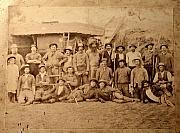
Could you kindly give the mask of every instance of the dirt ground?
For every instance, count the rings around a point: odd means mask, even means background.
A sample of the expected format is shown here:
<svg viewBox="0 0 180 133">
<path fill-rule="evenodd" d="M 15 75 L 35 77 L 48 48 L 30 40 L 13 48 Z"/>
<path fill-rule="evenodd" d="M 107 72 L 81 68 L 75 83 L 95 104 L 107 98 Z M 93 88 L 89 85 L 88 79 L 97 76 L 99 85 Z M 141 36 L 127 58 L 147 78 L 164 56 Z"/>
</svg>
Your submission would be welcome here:
<svg viewBox="0 0 180 133">
<path fill-rule="evenodd" d="M 6 132 L 10 132 L 15 133 L 15 131 L 25 130 L 32 131 L 39 133 L 40 131 L 44 131 L 51 132 L 47 129 L 53 129 L 54 132 L 59 130 L 74 129 L 107 129 L 105 130 L 112 129 L 131 129 L 135 128 L 142 129 L 159 129 L 163 128 L 167 129 L 174 129 L 175 125 L 175 113 L 174 109 L 166 106 L 158 105 L 153 103 L 149 104 L 135 103 L 127 103 L 119 104 L 112 102 L 101 103 L 97 102 L 92 102 L 90 103 L 84 102 L 78 104 L 77 106 L 75 103 L 65 103 L 43 104 L 35 104 L 27 106 L 21 106 L 17 104 L 9 104 L 6 106 L 5 119 L 4 124 L 6 128 Z M 3 123 L 2 118 L 1 121 Z"/>
</svg>

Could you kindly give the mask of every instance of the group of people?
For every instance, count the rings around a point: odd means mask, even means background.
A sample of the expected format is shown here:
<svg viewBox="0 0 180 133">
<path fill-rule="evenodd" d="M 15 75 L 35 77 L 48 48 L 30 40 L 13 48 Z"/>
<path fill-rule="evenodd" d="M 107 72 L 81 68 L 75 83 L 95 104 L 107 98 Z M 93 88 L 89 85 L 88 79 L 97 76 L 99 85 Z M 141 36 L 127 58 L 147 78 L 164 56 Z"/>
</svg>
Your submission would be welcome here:
<svg viewBox="0 0 180 133">
<path fill-rule="evenodd" d="M 57 44 L 53 43 L 49 44 L 49 49 L 46 54 L 42 57 L 40 53 L 38 53 L 36 45 L 31 45 L 31 53 L 26 54 L 25 62 L 23 58 L 18 52 L 17 44 L 12 44 L 11 49 L 12 54 L 8 55 L 7 61 L 8 83 L 7 87 L 8 97 L 10 102 L 17 102 L 23 105 L 28 105 L 34 103 L 70 102 L 93 101 L 98 101 L 102 102 L 109 101 L 114 101 L 119 103 L 126 102 L 141 101 L 145 103 L 150 102 L 156 102 L 171 105 L 173 104 L 167 99 L 173 95 L 172 79 L 173 69 L 173 56 L 168 51 L 168 46 L 163 43 L 160 47 L 160 53 L 156 54 L 153 49 L 154 45 L 152 42 L 145 45 L 146 50 L 142 53 L 136 51 L 137 46 L 135 44 L 131 44 L 127 53 L 125 46 L 119 45 L 113 49 L 112 43 L 105 44 L 104 49 L 100 51 L 96 39 L 91 39 L 88 43 L 88 50 L 84 50 L 84 44 L 80 43 L 77 46 L 77 52 L 75 52 L 70 45 L 66 47 L 63 52 L 59 52 Z"/>
</svg>

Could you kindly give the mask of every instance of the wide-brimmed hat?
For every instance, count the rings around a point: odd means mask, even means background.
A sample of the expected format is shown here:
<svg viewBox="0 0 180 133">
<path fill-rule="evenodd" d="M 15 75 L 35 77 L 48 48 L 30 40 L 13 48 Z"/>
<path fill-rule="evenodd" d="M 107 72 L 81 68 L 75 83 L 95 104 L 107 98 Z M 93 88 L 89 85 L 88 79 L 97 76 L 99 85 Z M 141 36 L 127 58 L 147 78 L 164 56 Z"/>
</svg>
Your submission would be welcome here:
<svg viewBox="0 0 180 133">
<path fill-rule="evenodd" d="M 142 65 L 142 59 L 140 58 L 135 58 L 132 60 L 133 64 L 136 60 L 139 60 Z"/>
<path fill-rule="evenodd" d="M 151 89 L 149 88 L 150 89 L 146 89 L 145 94 L 146 92 L 147 97 L 151 99 L 152 101 L 160 103 L 158 102 L 160 102 L 160 98 L 156 96 L 152 93 Z"/>
<path fill-rule="evenodd" d="M 21 66 L 20 70 L 24 70 L 25 68 L 29 68 L 30 67 L 29 64 L 24 64 L 26 65 L 22 65 L 22 68 Z"/>
<path fill-rule="evenodd" d="M 12 43 L 11 48 L 17 48 L 18 47 L 17 44 L 13 44 Z"/>
<path fill-rule="evenodd" d="M 67 46 L 64 50 L 65 53 L 66 51 L 67 50 L 73 51 L 71 50 L 73 50 L 72 46 Z"/>
<path fill-rule="evenodd" d="M 96 78 L 92 78 L 91 77 L 90 82 L 93 81 L 97 83 L 98 83 L 98 80 Z"/>
<path fill-rule="evenodd" d="M 37 48 L 37 45 L 33 44 L 32 43 L 31 48 L 33 47 Z"/>
<path fill-rule="evenodd" d="M 122 45 L 118 45 L 117 47 L 116 45 L 116 52 L 118 48 L 121 47 L 122 47 L 124 51 L 125 49 L 126 48 Z"/>
<path fill-rule="evenodd" d="M 145 48 L 148 48 L 149 45 L 154 46 L 154 43 L 147 43 L 145 46 Z"/>
<path fill-rule="evenodd" d="M 126 63 L 126 60 L 124 59 L 119 59 L 118 62 L 122 62 Z"/>
<path fill-rule="evenodd" d="M 106 86 L 108 84 L 107 80 L 104 80 L 102 79 L 100 80 L 99 81 L 100 84 L 101 82 L 105 83 Z"/>
<path fill-rule="evenodd" d="M 77 47 L 84 47 L 83 43 L 81 43 L 83 42 L 79 43 L 78 42 Z"/>
<path fill-rule="evenodd" d="M 52 46 L 56 46 L 56 48 L 59 46 L 55 43 L 51 43 L 50 45 L 49 43 L 49 48 Z"/>
<path fill-rule="evenodd" d="M 60 80 L 66 82 L 66 80 L 62 77 L 60 77 L 57 81 L 58 84 Z"/>
<path fill-rule="evenodd" d="M 7 60 L 8 61 L 12 58 L 16 59 L 17 58 L 13 55 L 8 55 Z"/>
<path fill-rule="evenodd" d="M 166 44 L 162 44 L 160 47 L 161 50 L 162 46 L 166 46 L 164 47 L 168 48 L 168 45 Z"/>
<path fill-rule="evenodd" d="M 103 58 L 102 57 L 101 62 L 106 61 L 107 63 L 107 58 Z"/>
<path fill-rule="evenodd" d="M 134 44 L 132 44 L 128 47 L 130 48 L 133 47 L 137 48 L 138 47 Z"/>
<path fill-rule="evenodd" d="M 99 44 L 97 43 L 97 39 L 93 38 L 89 38 L 88 43 L 88 44 L 91 49 L 92 44 L 96 44 L 96 47 L 99 47 Z"/>
<path fill-rule="evenodd" d="M 106 43 L 105 45 L 105 49 L 109 44 L 111 48 L 112 46 L 112 44 L 110 43 Z"/>
<path fill-rule="evenodd" d="M 160 63 L 159 62 L 158 67 L 160 66 L 164 66 L 165 68 L 165 64 L 164 63 Z"/>
<path fill-rule="evenodd" d="M 69 66 L 66 67 L 66 72 L 68 69 L 69 68 L 73 68 L 73 72 L 75 72 L 75 71 L 74 67 L 69 65 Z"/>
<path fill-rule="evenodd" d="M 45 65 L 44 64 L 40 64 L 39 66 L 39 70 L 41 67 L 45 67 Z"/>
</svg>

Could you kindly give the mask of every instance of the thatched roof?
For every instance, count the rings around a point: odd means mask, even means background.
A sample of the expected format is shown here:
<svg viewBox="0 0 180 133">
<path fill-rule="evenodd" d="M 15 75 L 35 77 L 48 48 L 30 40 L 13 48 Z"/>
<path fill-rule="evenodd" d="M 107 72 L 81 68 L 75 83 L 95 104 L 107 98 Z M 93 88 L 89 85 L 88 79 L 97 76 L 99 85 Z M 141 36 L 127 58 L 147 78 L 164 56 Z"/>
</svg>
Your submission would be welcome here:
<svg viewBox="0 0 180 133">
<path fill-rule="evenodd" d="M 9 30 L 11 35 L 26 35 L 43 34 L 61 33 L 68 33 L 66 32 L 75 33 L 79 33 L 93 35 L 100 35 L 100 36 L 104 34 L 104 29 L 101 27 L 96 26 L 87 24 L 74 22 L 75 23 L 22 23 L 10 24 L 9 26 Z"/>
</svg>

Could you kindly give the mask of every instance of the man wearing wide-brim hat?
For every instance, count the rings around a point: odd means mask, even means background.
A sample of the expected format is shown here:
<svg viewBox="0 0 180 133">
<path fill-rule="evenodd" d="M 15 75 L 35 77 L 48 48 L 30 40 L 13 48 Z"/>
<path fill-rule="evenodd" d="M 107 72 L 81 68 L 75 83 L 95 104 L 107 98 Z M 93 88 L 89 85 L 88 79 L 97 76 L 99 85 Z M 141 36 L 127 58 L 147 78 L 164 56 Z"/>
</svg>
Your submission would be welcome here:
<svg viewBox="0 0 180 133">
<path fill-rule="evenodd" d="M 106 58 L 107 60 L 107 66 L 113 70 L 113 63 L 112 58 L 113 54 L 112 45 L 111 43 L 106 43 L 105 45 L 105 49 L 103 50 L 101 54 L 102 54 L 102 57 L 100 58 Z"/>
<path fill-rule="evenodd" d="M 21 77 L 20 75 L 18 88 L 19 86 L 17 93 L 18 97 L 18 101 L 20 104 L 27 105 L 31 104 L 33 102 L 35 93 L 35 80 L 34 76 L 29 73 L 30 71 L 30 69 L 28 64 L 24 64 L 26 65 L 22 66 L 21 70 L 25 72 L 24 73 Z M 26 98 L 26 102 L 25 100 Z"/>
<path fill-rule="evenodd" d="M 172 82 L 172 76 L 170 72 L 166 70 L 165 69 L 165 64 L 163 63 L 159 63 L 158 66 L 158 70 L 159 70 L 156 74 L 153 81 L 154 82 L 156 86 L 156 90 L 160 91 L 158 92 L 161 97 L 161 102 L 162 104 L 164 103 L 168 103 L 165 101 L 169 98 L 167 97 L 171 97 L 173 93 Z"/>
<path fill-rule="evenodd" d="M 43 56 L 42 60 L 45 65 L 46 66 L 48 75 L 62 75 L 63 69 L 63 67 L 60 61 L 62 61 L 64 59 L 64 55 L 59 51 L 57 49 L 57 44 L 55 43 L 51 43 L 49 46 L 50 51 L 49 51 Z M 53 79 L 52 77 L 52 82 L 55 83 L 57 82 L 58 78 L 59 77 L 54 77 Z"/>
<path fill-rule="evenodd" d="M 73 55 L 72 50 L 73 50 L 72 46 L 67 46 L 64 50 L 65 55 L 64 53 L 64 59 L 60 61 L 62 65 L 63 64 L 64 64 L 63 69 L 63 70 L 65 73 L 68 66 L 72 66 L 73 64 L 73 57 L 72 53 Z"/>
<path fill-rule="evenodd" d="M 149 76 L 149 82 L 152 82 L 154 74 L 154 72 L 152 72 L 156 69 L 153 68 L 155 63 L 155 56 L 156 58 L 155 51 L 153 49 L 154 43 L 148 43 L 145 45 L 146 51 L 145 49 L 142 55 L 142 58 L 144 62 L 144 67 L 147 71 Z"/>
<path fill-rule="evenodd" d="M 101 80 L 106 80 L 107 81 L 109 85 L 111 85 L 113 80 L 113 74 L 112 69 L 107 66 L 107 58 L 104 58 L 100 61 L 102 61 L 100 66 L 97 70 L 96 74 L 96 78 L 98 81 Z"/>
<path fill-rule="evenodd" d="M 7 59 L 7 91 L 8 97 L 10 102 L 15 103 L 13 102 L 17 101 L 17 92 L 16 94 L 18 85 L 19 71 L 18 67 L 15 63 L 16 61 L 16 57 L 12 55 L 10 56 L 8 56 Z"/>
<path fill-rule="evenodd" d="M 141 58 L 141 53 L 137 51 L 136 50 L 137 46 L 133 43 L 129 46 L 130 51 L 126 54 L 126 62 L 128 67 L 132 70 L 134 67 L 135 69 L 135 63 L 134 65 L 133 61 L 135 58 L 140 58 L 141 60 L 142 56 Z"/>
<path fill-rule="evenodd" d="M 125 60 L 121 60 L 123 59 L 119 60 L 119 67 L 116 69 L 115 74 L 115 85 L 117 89 L 117 91 L 121 93 L 125 96 L 130 97 L 129 88 L 129 84 L 131 69 L 126 66 L 125 64 L 126 64 Z"/>
<path fill-rule="evenodd" d="M 90 42 L 89 47 L 90 49 L 86 52 L 88 56 L 89 60 L 90 68 L 90 78 L 95 78 L 95 75 L 98 68 L 100 64 L 101 55 L 99 51 L 98 50 L 98 45 L 96 41 L 92 41 L 93 43 Z"/>
<path fill-rule="evenodd" d="M 42 58 L 40 54 L 40 53 L 37 52 L 37 46 L 34 44 L 32 44 L 31 47 L 31 53 L 29 53 L 27 54 L 25 60 L 26 58 L 26 62 L 30 65 L 30 72 L 35 78 L 38 73 L 38 67 L 41 62 Z"/>
<path fill-rule="evenodd" d="M 100 102 L 104 103 L 105 101 L 109 101 L 111 98 L 112 94 L 111 90 L 112 90 L 110 86 L 108 86 L 108 82 L 105 80 L 99 80 L 99 89 L 97 91 L 97 97 Z"/>
<path fill-rule="evenodd" d="M 10 56 L 15 56 L 16 58 L 16 64 L 18 67 L 20 71 L 21 66 L 25 64 L 24 58 L 22 57 L 23 56 L 18 53 L 18 48 L 17 44 L 12 44 L 10 48 L 11 48 L 11 52 Z"/>
<path fill-rule="evenodd" d="M 80 85 L 87 84 L 88 82 L 89 66 L 90 68 L 89 62 L 89 58 L 87 54 L 88 53 L 85 53 L 84 49 L 84 45 L 81 43 L 79 43 L 78 46 L 78 51 L 73 57 L 73 63 L 74 67 L 76 76 L 77 74 L 78 81 L 78 85 Z"/>
<path fill-rule="evenodd" d="M 36 90 L 35 101 L 38 102 L 44 102 L 42 101 L 46 99 L 42 98 L 44 97 L 48 94 L 47 92 L 53 87 L 49 85 L 50 83 L 50 79 L 47 73 L 46 72 L 46 68 L 44 64 L 40 64 L 39 67 L 39 73 L 36 77 Z"/>
<path fill-rule="evenodd" d="M 114 69 L 117 69 L 119 65 L 119 60 L 125 60 L 126 61 L 125 47 L 122 45 L 118 45 L 116 48 L 115 52 L 116 52 L 115 56 L 116 54 L 115 59 L 115 66 L 116 68 Z"/>
<path fill-rule="evenodd" d="M 168 45 L 164 44 L 163 43 L 160 47 L 160 51 L 157 56 L 157 64 L 161 63 L 160 62 L 165 64 L 166 68 L 166 70 L 167 70 L 173 74 L 174 70 L 174 59 L 171 53 L 168 52 Z"/>
<path fill-rule="evenodd" d="M 142 65 L 142 60 L 139 58 L 135 58 L 133 61 L 136 67 L 131 71 L 131 88 L 134 88 L 134 97 L 140 99 L 141 90 L 142 86 L 142 81 L 147 80 L 148 80 L 148 75 L 147 71 Z"/>
</svg>

